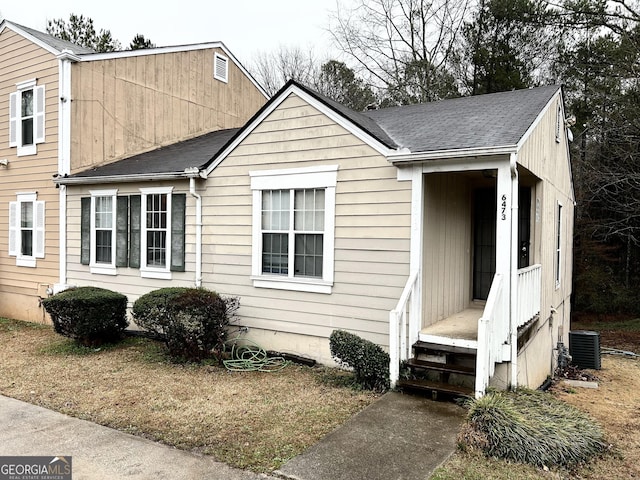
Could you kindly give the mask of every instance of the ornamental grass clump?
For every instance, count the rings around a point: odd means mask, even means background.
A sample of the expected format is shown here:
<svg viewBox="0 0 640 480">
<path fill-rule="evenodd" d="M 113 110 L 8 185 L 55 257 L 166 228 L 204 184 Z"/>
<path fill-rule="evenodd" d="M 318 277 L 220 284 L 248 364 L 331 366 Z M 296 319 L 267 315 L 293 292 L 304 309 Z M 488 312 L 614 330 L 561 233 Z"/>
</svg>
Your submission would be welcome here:
<svg viewBox="0 0 640 480">
<path fill-rule="evenodd" d="M 521 389 L 516 392 L 492 392 L 477 400 L 470 400 L 467 424 L 461 436 L 461 442 L 481 450 L 488 456 L 544 467 L 557 466 L 570 467 L 587 462 L 604 451 L 607 445 L 603 437 L 603 430 L 584 413 L 546 393 Z"/>
</svg>

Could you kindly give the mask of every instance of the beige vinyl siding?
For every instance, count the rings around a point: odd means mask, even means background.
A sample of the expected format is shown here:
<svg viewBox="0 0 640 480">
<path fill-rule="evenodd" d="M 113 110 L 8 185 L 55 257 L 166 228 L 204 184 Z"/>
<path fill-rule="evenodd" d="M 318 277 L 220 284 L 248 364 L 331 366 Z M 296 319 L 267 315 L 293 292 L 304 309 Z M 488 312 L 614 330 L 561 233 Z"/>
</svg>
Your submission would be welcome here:
<svg viewBox="0 0 640 480">
<path fill-rule="evenodd" d="M 351 330 L 381 345 L 388 345 L 388 312 L 395 307 L 409 274 L 410 219 L 411 183 L 397 181 L 395 168 L 374 150 L 342 127 L 295 95 L 291 95 L 256 128 L 213 172 L 208 180 L 204 204 L 204 285 L 226 294 L 237 295 L 241 298 L 240 324 L 254 328 L 327 338 L 333 330 L 339 328 Z M 253 287 L 251 278 L 252 230 L 252 196 L 249 171 L 310 167 L 319 165 L 338 165 L 336 195 L 334 285 L 331 295 Z"/>
<path fill-rule="evenodd" d="M 68 233 L 67 246 L 67 284 L 78 286 L 98 285 L 125 294 L 131 304 L 141 295 L 158 288 L 178 286 L 193 287 L 195 283 L 195 200 L 189 193 L 188 181 L 182 181 L 173 183 L 115 184 L 96 186 L 69 186 L 67 190 L 68 194 L 67 205 L 67 229 Z M 140 269 L 121 267 L 117 267 L 117 275 L 91 274 L 89 265 L 81 265 L 81 198 L 90 196 L 90 190 L 110 189 L 117 188 L 117 195 L 140 195 L 140 188 L 152 187 L 161 187 L 174 186 L 172 193 L 187 193 L 186 218 L 185 272 L 172 272 L 171 280 L 145 278 L 140 277 Z"/>
<path fill-rule="evenodd" d="M 43 322 L 45 317 L 37 296 L 46 296 L 46 289 L 58 281 L 59 253 L 59 227 L 58 223 L 59 193 L 52 181 L 52 175 L 58 172 L 57 160 L 58 154 L 58 62 L 55 56 L 7 28 L 0 35 L 0 124 L 0 159 L 8 159 L 8 167 L 0 166 L 0 316 Z M 45 201 L 45 257 L 37 259 L 36 268 L 16 266 L 16 257 L 8 256 L 8 218 L 9 202 L 16 200 L 16 192 L 37 192 L 37 201 Z M 37 85 L 45 85 L 45 143 L 37 144 L 37 155 L 17 157 L 17 147 L 9 148 L 9 95 L 16 91 L 16 83 L 37 78 Z"/>
<path fill-rule="evenodd" d="M 525 385 L 534 386 L 540 385 L 549 373 L 548 365 L 555 360 L 553 350 L 559 340 L 564 341 L 568 347 L 568 332 L 570 328 L 570 297 L 572 289 L 572 256 L 574 203 L 571 185 L 571 172 L 566 143 L 566 132 L 563 122 L 560 129 L 560 143 L 555 141 L 557 111 L 560 97 L 556 97 L 520 150 L 518 156 L 518 162 L 523 165 L 542 180 L 532 191 L 532 216 L 536 243 L 532 252 L 532 263 L 542 263 L 542 292 L 540 329 L 537 335 L 519 354 L 519 381 Z M 561 260 L 561 284 L 556 289 L 555 274 L 555 262 L 557 211 L 558 203 L 562 203 Z M 536 201 L 539 202 L 539 218 L 536 218 Z M 547 323 L 549 328 L 542 328 Z"/>
<path fill-rule="evenodd" d="M 471 225 L 472 225 L 469 182 L 462 174 L 431 174 L 425 176 L 425 191 L 423 267 L 423 328 L 467 308 L 471 297 L 470 289 L 471 283 Z"/>
<path fill-rule="evenodd" d="M 248 77 L 229 59 L 228 83 L 213 79 L 213 59 L 216 48 L 180 52 L 134 56 L 103 60 L 76 62 L 72 68 L 73 103 L 72 108 L 72 172 L 91 165 L 105 163 L 214 130 L 240 127 L 267 101 Z"/>
</svg>

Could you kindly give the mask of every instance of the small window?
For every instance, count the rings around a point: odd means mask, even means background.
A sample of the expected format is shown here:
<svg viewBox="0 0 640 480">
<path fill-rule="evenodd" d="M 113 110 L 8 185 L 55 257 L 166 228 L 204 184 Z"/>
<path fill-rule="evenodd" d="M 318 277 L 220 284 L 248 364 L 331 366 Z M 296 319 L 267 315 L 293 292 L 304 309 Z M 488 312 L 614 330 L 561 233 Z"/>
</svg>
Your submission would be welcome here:
<svg viewBox="0 0 640 480">
<path fill-rule="evenodd" d="M 44 258 L 44 229 L 45 223 L 44 219 L 45 209 L 44 201 L 37 201 L 37 193 L 18 193 L 17 200 L 9 203 L 9 256 L 16 256 L 16 265 L 21 266 L 32 267 L 36 267 L 36 258 Z"/>
<path fill-rule="evenodd" d="M 219 54 L 220 53 L 214 53 L 214 78 L 223 82 L 228 83 L 228 58 Z"/>
<path fill-rule="evenodd" d="M 9 132 L 9 147 L 17 147 L 17 156 L 35 155 L 37 151 L 36 144 L 45 142 L 45 109 L 44 86 L 36 86 L 36 80 L 31 80 L 17 85 L 17 91 L 10 94 L 9 111 L 10 115 Z"/>
<path fill-rule="evenodd" d="M 172 188 L 145 188 L 139 189 L 142 195 L 141 204 L 142 209 L 141 216 L 141 276 L 151 278 L 171 278 L 170 266 L 171 262 L 171 221 L 171 212 Z"/>
<path fill-rule="evenodd" d="M 91 243 L 90 264 L 92 273 L 107 274 L 115 275 L 116 261 L 115 263 L 116 243 L 116 198 L 117 190 L 100 190 L 98 191 L 91 191 L 91 218 L 90 222 L 91 234 Z"/>
<path fill-rule="evenodd" d="M 555 139 L 558 144 L 561 140 L 561 131 L 563 123 L 562 118 L 562 108 L 560 103 L 558 103 L 557 109 L 556 124 Z"/>
<path fill-rule="evenodd" d="M 254 193 L 253 218 L 253 258 L 252 277 L 256 287 L 296 290 L 319 293 L 331 293 L 334 271 L 334 256 L 335 192 L 337 176 L 337 166 L 323 166 L 310 168 L 251 172 L 251 187 Z"/>
<path fill-rule="evenodd" d="M 556 289 L 560 286 L 561 279 L 562 261 L 562 204 L 558 203 L 557 208 L 556 230 L 555 247 L 555 273 Z"/>
</svg>

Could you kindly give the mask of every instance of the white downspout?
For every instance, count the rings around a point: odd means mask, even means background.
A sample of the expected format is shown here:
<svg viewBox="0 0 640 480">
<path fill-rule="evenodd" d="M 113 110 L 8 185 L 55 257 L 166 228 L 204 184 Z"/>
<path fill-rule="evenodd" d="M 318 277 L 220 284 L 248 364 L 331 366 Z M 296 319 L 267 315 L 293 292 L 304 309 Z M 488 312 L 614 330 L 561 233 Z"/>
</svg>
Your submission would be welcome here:
<svg viewBox="0 0 640 480">
<path fill-rule="evenodd" d="M 59 96 L 58 127 L 58 174 L 63 176 L 69 174 L 71 170 L 71 70 L 72 62 L 79 61 L 78 57 L 68 50 L 64 50 L 58 57 L 59 78 L 58 82 Z M 67 225 L 66 221 L 67 213 L 67 194 L 65 185 L 59 185 L 59 277 L 58 284 L 54 285 L 52 293 L 56 293 L 67 288 Z"/>
<path fill-rule="evenodd" d="M 519 181 L 517 167 L 517 154 L 513 153 L 510 156 L 511 184 L 511 239 L 510 272 L 510 308 L 509 306 L 511 357 L 511 389 L 516 389 L 518 385 L 518 348 L 517 344 L 518 338 L 517 331 L 518 327 L 516 318 L 517 310 L 518 253 L 519 253 L 518 236 L 518 225 Z"/>
<path fill-rule="evenodd" d="M 189 176 L 190 184 L 190 195 L 196 199 L 196 227 L 195 276 L 195 287 L 199 289 L 202 285 L 202 226 L 203 228 L 202 219 L 202 197 L 196 192 L 195 185 L 196 176 L 199 176 L 199 169 L 196 167 L 185 169 L 185 171 Z"/>
</svg>

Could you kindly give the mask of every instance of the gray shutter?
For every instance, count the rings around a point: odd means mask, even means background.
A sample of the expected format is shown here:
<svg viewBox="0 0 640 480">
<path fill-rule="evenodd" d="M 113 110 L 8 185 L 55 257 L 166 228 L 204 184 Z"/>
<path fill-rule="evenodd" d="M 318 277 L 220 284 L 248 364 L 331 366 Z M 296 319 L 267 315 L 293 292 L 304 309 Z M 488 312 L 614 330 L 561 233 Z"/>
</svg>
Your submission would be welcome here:
<svg viewBox="0 0 640 480">
<path fill-rule="evenodd" d="M 91 197 L 83 197 L 81 200 L 81 264 L 85 265 L 89 265 L 90 261 L 90 247 L 91 249 L 90 240 L 91 234 L 90 230 L 91 216 Z"/>
<path fill-rule="evenodd" d="M 116 267 L 128 267 L 129 232 L 128 226 L 129 220 L 128 216 L 129 200 L 127 196 L 117 196 L 116 201 Z"/>
<path fill-rule="evenodd" d="M 129 256 L 129 267 L 134 268 L 140 268 L 140 258 L 141 236 L 141 195 L 135 195 L 130 197 L 130 233 Z"/>
<path fill-rule="evenodd" d="M 185 271 L 185 223 L 186 201 L 186 194 L 173 194 L 171 200 L 171 260 L 170 271 Z"/>
</svg>

